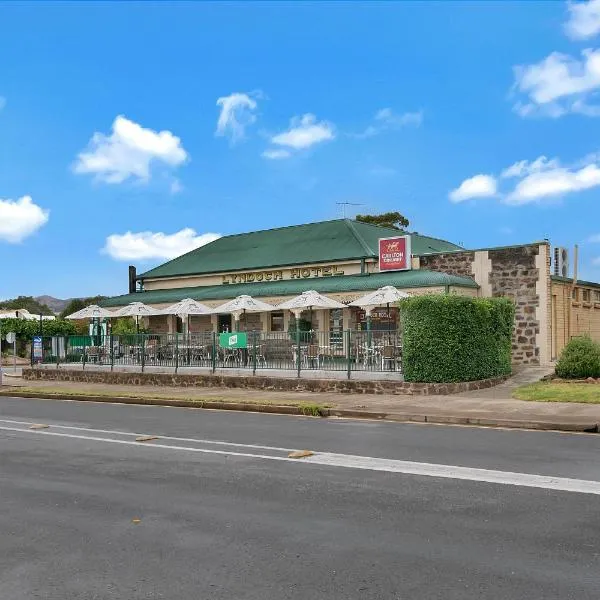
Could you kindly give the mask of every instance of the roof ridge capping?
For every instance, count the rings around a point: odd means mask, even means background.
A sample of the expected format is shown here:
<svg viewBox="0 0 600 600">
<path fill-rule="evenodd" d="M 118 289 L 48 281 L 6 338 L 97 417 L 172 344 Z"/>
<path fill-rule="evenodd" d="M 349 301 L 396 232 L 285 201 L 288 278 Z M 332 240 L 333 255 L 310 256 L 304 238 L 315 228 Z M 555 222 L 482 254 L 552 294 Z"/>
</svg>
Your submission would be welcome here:
<svg viewBox="0 0 600 600">
<path fill-rule="evenodd" d="M 366 241 L 358 232 L 354 224 L 359 222 L 359 221 L 348 219 L 344 219 L 345 223 L 355 238 L 368 255 L 378 255 L 378 249 L 374 249 L 370 247 Z"/>
<path fill-rule="evenodd" d="M 347 221 L 349 219 L 339 218 L 320 221 L 315 221 L 307 223 L 303 223 L 269 228 L 251 231 L 247 231 L 222 235 L 218 238 L 208 243 L 188 251 L 174 258 L 168 260 L 150 269 L 147 269 L 145 273 L 141 273 L 137 277 L 138 280 L 147 272 L 151 271 L 159 267 L 162 267 L 180 259 L 190 254 L 195 252 L 200 248 L 208 246 L 224 239 L 250 235 L 268 232 L 309 226 L 327 223 Z"/>
</svg>

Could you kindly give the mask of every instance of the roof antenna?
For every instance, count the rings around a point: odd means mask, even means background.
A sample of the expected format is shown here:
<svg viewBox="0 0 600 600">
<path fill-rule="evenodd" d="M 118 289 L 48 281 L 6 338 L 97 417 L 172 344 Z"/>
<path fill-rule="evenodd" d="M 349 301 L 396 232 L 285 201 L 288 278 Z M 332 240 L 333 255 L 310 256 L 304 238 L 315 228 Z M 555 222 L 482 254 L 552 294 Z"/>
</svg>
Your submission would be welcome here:
<svg viewBox="0 0 600 600">
<path fill-rule="evenodd" d="M 336 205 L 338 205 L 342 207 L 341 211 L 344 219 L 346 218 L 346 207 L 349 206 L 363 206 L 365 205 L 361 203 L 345 202 L 336 202 Z"/>
</svg>

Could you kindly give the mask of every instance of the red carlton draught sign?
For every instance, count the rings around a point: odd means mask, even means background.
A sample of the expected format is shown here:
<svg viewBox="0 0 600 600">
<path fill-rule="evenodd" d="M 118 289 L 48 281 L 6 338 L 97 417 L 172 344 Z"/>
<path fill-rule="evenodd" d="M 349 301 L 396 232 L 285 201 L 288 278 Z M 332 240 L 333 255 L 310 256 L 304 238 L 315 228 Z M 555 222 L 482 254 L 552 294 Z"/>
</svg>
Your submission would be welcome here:
<svg viewBox="0 0 600 600">
<path fill-rule="evenodd" d="M 411 239 L 409 235 L 390 238 L 383 238 L 379 239 L 379 269 L 381 272 L 386 271 L 407 270 L 411 268 Z"/>
</svg>

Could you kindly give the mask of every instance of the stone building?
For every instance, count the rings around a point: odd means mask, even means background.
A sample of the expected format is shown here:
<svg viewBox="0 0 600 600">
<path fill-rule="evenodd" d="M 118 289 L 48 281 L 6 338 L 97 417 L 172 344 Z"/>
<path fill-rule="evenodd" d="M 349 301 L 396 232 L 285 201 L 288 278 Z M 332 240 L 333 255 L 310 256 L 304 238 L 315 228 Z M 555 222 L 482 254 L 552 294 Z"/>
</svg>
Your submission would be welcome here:
<svg viewBox="0 0 600 600">
<path fill-rule="evenodd" d="M 600 337 L 600 284 L 577 284 L 571 318 L 569 298 L 572 282 L 550 276 L 550 247 L 546 241 L 516 246 L 467 250 L 453 243 L 415 233 L 407 233 L 346 219 L 334 220 L 226 236 L 137 276 L 128 294 L 104 301 L 106 307 L 119 307 L 137 300 L 156 307 L 165 307 L 187 296 L 213 307 L 242 294 L 248 294 L 274 305 L 312 288 L 346 304 L 367 293 L 390 284 L 413 294 L 448 293 L 486 297 L 507 297 L 515 301 L 516 311 L 512 361 L 517 364 L 549 364 L 571 336 L 586 332 Z M 359 309 L 349 307 L 339 310 L 319 310 L 311 312 L 312 328 L 333 335 L 345 329 L 359 329 L 365 327 L 365 313 Z M 405 270 L 382 272 L 379 268 L 379 239 L 409 235 L 410 257 Z M 287 310 L 268 313 L 247 314 L 243 326 L 247 329 L 258 329 L 269 332 L 286 331 L 293 317 Z M 231 330 L 231 315 L 190 316 L 189 329 L 193 332 Z M 150 317 L 149 327 L 154 333 L 181 331 L 182 324 L 176 316 Z M 373 311 L 372 329 L 396 328 L 399 320 L 397 309 Z"/>
</svg>

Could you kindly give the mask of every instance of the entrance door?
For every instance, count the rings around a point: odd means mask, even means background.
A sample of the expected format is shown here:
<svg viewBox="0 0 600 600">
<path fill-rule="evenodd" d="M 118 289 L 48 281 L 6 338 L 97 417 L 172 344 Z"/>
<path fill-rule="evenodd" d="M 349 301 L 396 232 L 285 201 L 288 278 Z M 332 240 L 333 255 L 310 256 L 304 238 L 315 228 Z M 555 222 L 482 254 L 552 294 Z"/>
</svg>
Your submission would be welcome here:
<svg viewBox="0 0 600 600">
<path fill-rule="evenodd" d="M 232 321 L 231 314 L 218 314 L 218 333 L 227 332 L 232 332 L 231 321 Z"/>
</svg>

